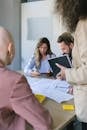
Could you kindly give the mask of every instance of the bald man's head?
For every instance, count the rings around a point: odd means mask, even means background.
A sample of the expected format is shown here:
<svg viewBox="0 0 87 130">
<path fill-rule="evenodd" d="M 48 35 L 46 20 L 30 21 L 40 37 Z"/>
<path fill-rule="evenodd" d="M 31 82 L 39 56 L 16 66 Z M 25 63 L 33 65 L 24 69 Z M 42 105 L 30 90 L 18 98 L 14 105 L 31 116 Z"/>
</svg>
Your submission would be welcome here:
<svg viewBox="0 0 87 130">
<path fill-rule="evenodd" d="M 13 40 L 11 34 L 7 31 L 9 30 L 4 29 L 6 28 L 0 27 L 0 62 L 1 62 L 5 65 L 6 65 L 10 64 L 14 56 L 15 49 L 14 48 Z"/>
</svg>

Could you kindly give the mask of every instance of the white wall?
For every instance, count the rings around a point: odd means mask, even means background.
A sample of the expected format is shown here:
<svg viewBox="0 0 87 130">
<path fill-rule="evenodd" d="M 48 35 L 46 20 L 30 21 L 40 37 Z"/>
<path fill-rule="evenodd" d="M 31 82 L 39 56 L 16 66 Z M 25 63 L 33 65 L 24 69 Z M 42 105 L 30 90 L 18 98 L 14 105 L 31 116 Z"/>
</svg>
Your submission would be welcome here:
<svg viewBox="0 0 87 130">
<path fill-rule="evenodd" d="M 35 46 L 36 46 L 37 42 L 38 39 L 33 39 L 31 40 L 27 39 L 27 19 L 30 18 L 50 18 L 52 20 L 51 23 L 52 24 L 51 29 L 52 32 L 50 32 L 52 37 L 50 38 L 48 37 L 51 43 L 51 47 L 53 52 L 57 55 L 61 54 L 60 53 L 59 48 L 58 50 L 58 46 L 56 42 L 58 36 L 65 30 L 63 26 L 62 25 L 61 18 L 53 14 L 53 10 L 54 6 L 53 3 L 54 5 L 54 0 L 46 0 L 42 1 L 38 1 L 25 3 L 22 4 L 22 68 L 23 68 L 31 55 L 33 54 Z M 37 30 L 37 31 L 40 30 L 40 26 Z M 30 32 L 28 33 L 31 33 L 31 29 Z M 43 35 L 41 34 L 40 34 L 41 36 Z M 45 26 L 44 27 L 45 29 Z M 43 36 L 44 38 L 44 35 Z"/>
</svg>

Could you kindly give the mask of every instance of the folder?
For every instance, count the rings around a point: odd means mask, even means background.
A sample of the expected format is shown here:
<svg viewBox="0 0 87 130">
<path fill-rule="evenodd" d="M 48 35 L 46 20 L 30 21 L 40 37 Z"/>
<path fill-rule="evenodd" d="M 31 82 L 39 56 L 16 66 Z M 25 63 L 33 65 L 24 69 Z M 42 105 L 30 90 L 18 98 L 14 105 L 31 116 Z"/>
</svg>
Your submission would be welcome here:
<svg viewBox="0 0 87 130">
<path fill-rule="evenodd" d="M 72 65 L 68 55 L 66 55 L 68 54 L 57 57 L 49 59 L 48 61 L 53 72 L 54 77 L 56 77 L 56 75 L 60 72 L 60 68 L 57 67 L 56 64 L 57 63 L 65 67 L 70 68 L 72 67 Z"/>
</svg>

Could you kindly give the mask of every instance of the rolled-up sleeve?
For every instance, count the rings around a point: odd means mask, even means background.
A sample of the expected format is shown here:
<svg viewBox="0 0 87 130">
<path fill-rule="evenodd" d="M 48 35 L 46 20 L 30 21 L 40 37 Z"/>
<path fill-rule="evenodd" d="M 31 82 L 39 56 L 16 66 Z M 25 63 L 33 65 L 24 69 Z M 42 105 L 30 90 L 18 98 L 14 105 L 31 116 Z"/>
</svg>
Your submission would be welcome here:
<svg viewBox="0 0 87 130">
<path fill-rule="evenodd" d="M 35 59 L 33 55 L 29 60 L 27 64 L 27 66 L 26 64 L 24 68 L 24 72 L 26 75 L 30 75 L 32 70 L 34 69 L 35 65 Z"/>
<path fill-rule="evenodd" d="M 31 89 L 30 88 L 30 87 L 27 82 L 26 78 L 23 76 L 21 76 L 16 82 L 13 89 L 11 93 L 10 99 L 12 107 L 16 114 L 17 114 L 24 119 L 33 126 L 34 130 L 52 130 L 51 127 L 52 120 L 50 115 L 48 111 L 44 108 L 42 106 L 37 100 L 33 94 Z"/>
<path fill-rule="evenodd" d="M 73 66 L 75 67 L 74 68 L 68 69 L 67 68 L 65 72 L 66 76 L 66 80 L 70 83 L 83 85 L 87 85 L 87 20 L 85 21 L 86 20 L 81 20 L 78 25 L 77 28 L 75 35 L 75 44 L 77 45 L 77 49 L 79 49 L 74 51 L 78 51 L 79 60 L 78 67 Z M 76 54 L 76 56 L 75 59 L 77 56 Z M 75 60 L 74 58 L 73 60 Z"/>
</svg>

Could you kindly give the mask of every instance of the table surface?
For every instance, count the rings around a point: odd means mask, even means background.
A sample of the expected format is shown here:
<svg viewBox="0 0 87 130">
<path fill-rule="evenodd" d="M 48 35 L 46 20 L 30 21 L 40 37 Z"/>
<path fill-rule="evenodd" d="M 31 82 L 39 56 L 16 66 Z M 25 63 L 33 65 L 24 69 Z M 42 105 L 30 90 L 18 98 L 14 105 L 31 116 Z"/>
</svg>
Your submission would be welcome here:
<svg viewBox="0 0 87 130">
<path fill-rule="evenodd" d="M 48 109 L 52 117 L 53 121 L 53 126 L 54 130 L 60 130 L 64 128 L 66 126 L 72 121 L 75 119 L 75 112 L 70 110 L 63 110 L 62 105 L 62 103 L 58 103 L 49 99 L 48 98 L 46 102 L 43 103 L 45 104 L 43 104 L 46 109 Z M 66 102 L 64 103 L 66 104 L 73 104 L 73 100 L 71 100 Z"/>
<path fill-rule="evenodd" d="M 53 130 L 62 130 L 64 128 L 75 119 L 75 112 L 73 111 L 67 110 L 63 110 L 62 105 L 61 103 L 58 103 L 50 99 L 46 99 L 42 104 L 46 109 L 48 109 L 52 117 L 53 121 Z M 32 127 L 30 127 L 27 123 L 27 127 L 26 130 L 33 130 Z M 67 104 L 73 104 L 73 100 L 69 100 L 71 101 L 64 102 Z"/>
<path fill-rule="evenodd" d="M 58 103 L 52 100 L 47 98 L 42 104 L 46 109 L 48 109 L 52 117 L 53 121 L 53 130 L 61 130 L 65 127 L 72 121 L 75 119 L 75 112 L 70 110 L 63 110 L 62 105 L 62 103 Z M 66 102 L 64 103 L 66 104 L 73 104 L 73 100 L 71 100 Z M 29 125 L 26 130 L 32 130 L 32 129 Z M 19 72 L 21 72 L 20 70 Z M 22 73 L 23 75 L 23 72 Z"/>
</svg>

